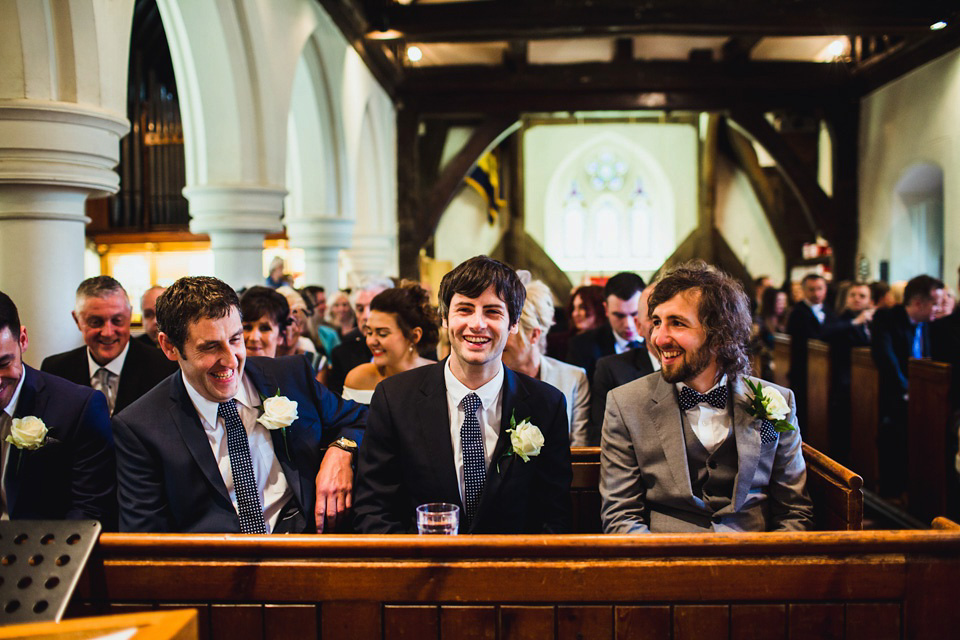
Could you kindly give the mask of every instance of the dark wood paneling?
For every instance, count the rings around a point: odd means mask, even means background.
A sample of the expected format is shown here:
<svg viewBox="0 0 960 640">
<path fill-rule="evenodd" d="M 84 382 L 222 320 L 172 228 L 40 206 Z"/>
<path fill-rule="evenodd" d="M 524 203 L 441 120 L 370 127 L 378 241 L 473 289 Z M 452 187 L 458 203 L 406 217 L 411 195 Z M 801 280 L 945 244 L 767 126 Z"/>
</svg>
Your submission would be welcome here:
<svg viewBox="0 0 960 640">
<path fill-rule="evenodd" d="M 581 607 L 557 607 L 557 640 L 611 640 L 613 636 L 613 608 L 609 606 L 585 606 Z"/>
<path fill-rule="evenodd" d="M 878 458 L 879 386 L 878 374 L 869 347 L 856 347 L 851 350 L 851 426 L 850 465 L 864 478 L 864 486 L 869 489 L 874 489 L 878 486 L 879 476 Z"/>
<path fill-rule="evenodd" d="M 828 344 L 819 340 L 809 339 L 807 343 L 808 372 L 807 379 L 807 425 L 801 425 L 804 441 L 825 454 L 831 455 L 829 427 L 830 413 L 829 395 L 830 391 L 830 352 Z"/>
<path fill-rule="evenodd" d="M 497 612 L 496 607 L 490 606 L 483 607 L 471 606 L 453 606 L 445 605 L 440 608 L 440 640 L 497 640 Z"/>
<path fill-rule="evenodd" d="M 732 605 L 730 612 L 730 637 L 739 640 L 784 640 L 788 639 L 786 621 L 787 617 L 785 605 L 769 605 L 750 604 L 746 605 Z"/>
<path fill-rule="evenodd" d="M 210 612 L 211 626 L 211 639 L 216 640 L 260 640 L 264 637 L 263 614 L 263 606 L 258 604 L 213 604 Z"/>
<path fill-rule="evenodd" d="M 325 640 L 378 640 L 382 637 L 381 608 L 379 602 L 324 602 L 321 611 L 321 637 Z"/>
<path fill-rule="evenodd" d="M 385 640 L 439 640 L 439 610 L 437 606 L 409 606 L 385 606 L 383 612 L 384 632 L 383 636 Z"/>
<path fill-rule="evenodd" d="M 314 605 L 275 605 L 269 604 L 264 607 L 263 613 L 264 619 L 264 640 L 281 640 L 318 638 L 318 607 Z"/>
<path fill-rule="evenodd" d="M 947 513 L 948 483 L 957 483 L 954 459 L 956 452 L 956 431 L 949 433 L 951 426 L 951 406 L 950 399 L 951 377 L 951 365 L 936 361 L 911 359 L 908 368 L 909 381 L 908 420 L 908 475 L 909 509 L 913 515 L 926 522 Z"/>
<path fill-rule="evenodd" d="M 502 606 L 500 610 L 500 632 L 499 636 L 501 640 L 524 640 L 536 638 L 555 638 L 555 608 L 548 606 Z"/>
<path fill-rule="evenodd" d="M 620 606 L 615 608 L 615 640 L 660 640 L 671 637 L 672 623 L 672 612 L 670 606 Z"/>
<path fill-rule="evenodd" d="M 676 605 L 673 611 L 673 640 L 728 640 L 729 636 L 730 607 L 725 605 Z"/>
<path fill-rule="evenodd" d="M 821 604 L 790 604 L 788 613 L 789 619 L 788 626 L 790 640 L 841 640 L 844 636 L 844 606 L 840 604 Z"/>
<path fill-rule="evenodd" d="M 781 386 L 789 387 L 789 382 L 787 377 L 790 367 L 790 345 L 791 339 L 789 335 L 785 334 L 774 334 L 773 362 L 773 382 Z"/>
<path fill-rule="evenodd" d="M 901 609 L 899 604 L 883 603 L 855 603 L 846 605 L 846 640 L 897 640 L 901 637 Z"/>
<path fill-rule="evenodd" d="M 198 640 L 209 640 L 211 636 L 210 621 L 210 614 L 209 605 L 204 604 L 188 603 L 183 604 L 177 603 L 160 603 L 157 609 L 193 609 L 197 611 L 198 631 Z"/>
</svg>

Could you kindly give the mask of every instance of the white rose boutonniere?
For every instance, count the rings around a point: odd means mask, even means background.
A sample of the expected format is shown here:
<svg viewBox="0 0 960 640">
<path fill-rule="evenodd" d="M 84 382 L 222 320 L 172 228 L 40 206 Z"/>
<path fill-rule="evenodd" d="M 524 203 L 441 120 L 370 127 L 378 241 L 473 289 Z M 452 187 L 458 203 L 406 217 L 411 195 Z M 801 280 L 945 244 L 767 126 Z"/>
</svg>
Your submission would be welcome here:
<svg viewBox="0 0 960 640">
<path fill-rule="evenodd" d="M 754 395 L 745 409 L 749 415 L 772 424 L 777 433 L 793 431 L 797 428 L 786 420 L 789 410 L 789 406 L 781 393 L 771 386 L 764 387 L 759 383 L 754 383 L 749 380 L 744 380 Z"/>
<path fill-rule="evenodd" d="M 6 441 L 21 450 L 36 450 L 48 443 L 48 429 L 40 417 L 26 416 L 22 418 L 13 418 L 11 425 L 10 434 L 6 437 Z M 22 453 L 18 455 L 16 471 L 19 472 Z"/>
<path fill-rule="evenodd" d="M 506 432 L 510 434 L 511 450 L 504 454 L 500 459 L 513 455 L 520 457 L 525 462 L 529 462 L 530 458 L 538 456 L 545 443 L 543 435 L 539 428 L 531 423 L 528 417 L 524 419 L 519 423 L 516 422 L 515 415 L 511 414 L 510 427 Z M 499 460 L 497 466 L 499 474 Z"/>
<path fill-rule="evenodd" d="M 286 428 L 292 424 L 298 417 L 297 407 L 298 403 L 280 395 L 278 390 L 275 396 L 268 398 L 261 396 L 262 404 L 261 408 L 262 412 L 257 421 L 269 430 L 280 429 L 288 459 L 290 459 L 286 435 Z"/>
</svg>

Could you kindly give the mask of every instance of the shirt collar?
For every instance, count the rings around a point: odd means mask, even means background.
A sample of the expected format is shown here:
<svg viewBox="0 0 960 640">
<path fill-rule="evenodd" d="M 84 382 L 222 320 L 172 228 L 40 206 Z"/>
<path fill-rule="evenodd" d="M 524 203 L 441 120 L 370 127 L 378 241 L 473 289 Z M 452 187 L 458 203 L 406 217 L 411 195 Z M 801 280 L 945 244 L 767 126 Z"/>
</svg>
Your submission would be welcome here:
<svg viewBox="0 0 960 640">
<path fill-rule="evenodd" d="M 8 405 L 4 408 L 4 412 L 8 414 L 12 418 L 15 414 L 16 408 L 21 390 L 26 376 L 26 368 L 23 367 L 21 376 L 14 393 Z"/>
<path fill-rule="evenodd" d="M 469 389 L 458 380 L 450 368 L 450 357 L 444 366 L 444 376 L 447 392 L 458 407 L 464 397 L 470 393 L 476 393 L 480 399 L 484 409 L 488 409 L 493 406 L 499 395 L 502 388 L 504 377 L 504 367 L 501 361 L 497 375 L 476 390 Z"/>
<path fill-rule="evenodd" d="M 205 428 L 214 428 L 217 422 L 219 403 L 205 398 L 193 387 L 181 370 L 181 375 L 189 397 L 194 407 L 204 423 Z M 250 399 L 256 394 L 247 376 L 243 375 L 234 398 L 238 403 L 246 407 L 256 409 L 260 405 L 254 405 Z"/>
<path fill-rule="evenodd" d="M 623 338 L 615 331 L 611 328 L 615 342 L 617 352 L 622 352 L 628 350 L 630 341 Z"/>
<path fill-rule="evenodd" d="M 718 382 L 705 393 L 702 395 L 705 395 L 718 388 L 727 384 L 727 374 L 724 374 Z M 676 383 L 677 393 L 684 387 L 689 386 L 682 382 Z"/>
<path fill-rule="evenodd" d="M 119 377 L 121 373 L 130 345 L 129 339 L 126 345 L 119 355 L 102 367 Z M 86 351 L 88 362 L 90 378 L 93 379 L 101 367 L 93 358 L 88 346 Z"/>
<path fill-rule="evenodd" d="M 816 304 L 812 304 L 810 303 L 805 299 L 804 298 L 804 303 L 808 305 L 811 309 L 815 311 L 819 311 L 823 309 L 823 303 Z"/>
</svg>

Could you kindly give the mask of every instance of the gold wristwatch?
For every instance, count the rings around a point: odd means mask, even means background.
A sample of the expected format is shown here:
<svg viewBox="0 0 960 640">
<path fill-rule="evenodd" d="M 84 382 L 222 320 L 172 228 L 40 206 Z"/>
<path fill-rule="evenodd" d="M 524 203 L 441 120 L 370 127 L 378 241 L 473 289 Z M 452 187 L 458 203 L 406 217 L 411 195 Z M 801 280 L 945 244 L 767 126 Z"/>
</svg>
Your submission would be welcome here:
<svg viewBox="0 0 960 640">
<path fill-rule="evenodd" d="M 356 442 L 345 437 L 340 437 L 329 445 L 333 447 L 341 449 L 355 456 L 358 451 L 358 446 Z"/>
</svg>

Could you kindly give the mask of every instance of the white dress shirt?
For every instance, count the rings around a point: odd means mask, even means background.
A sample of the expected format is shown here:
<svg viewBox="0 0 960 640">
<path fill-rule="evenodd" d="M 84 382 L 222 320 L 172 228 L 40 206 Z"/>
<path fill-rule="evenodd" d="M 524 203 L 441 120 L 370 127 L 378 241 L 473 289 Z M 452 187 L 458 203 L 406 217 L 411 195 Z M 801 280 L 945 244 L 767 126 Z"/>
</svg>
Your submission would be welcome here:
<svg viewBox="0 0 960 640">
<path fill-rule="evenodd" d="M 823 324 L 825 318 L 825 314 L 822 303 L 814 305 L 809 303 L 808 301 L 804 300 L 804 302 L 811 310 L 817 319 L 820 324 Z"/>
<path fill-rule="evenodd" d="M 119 385 L 120 375 L 127 355 L 129 350 L 129 340 L 119 355 L 102 367 L 94 360 L 89 348 L 86 349 L 90 378 L 90 386 L 96 390 L 100 390 L 109 401 L 112 397 L 115 405 Z M 98 371 L 103 368 L 110 372 L 110 387 L 109 391 L 103 388 Z M 110 407 L 111 415 L 114 407 Z"/>
<path fill-rule="evenodd" d="M 498 372 L 492 379 L 476 390 L 469 389 L 457 379 L 450 368 L 449 357 L 444 367 L 444 377 L 447 394 L 448 410 L 455 465 L 461 499 L 464 500 L 464 478 L 463 453 L 460 433 L 465 414 L 460 405 L 463 398 L 470 393 L 477 393 L 483 407 L 476 413 L 483 436 L 485 467 L 490 468 L 491 459 L 500 435 L 501 421 L 502 387 L 505 374 L 502 363 Z"/>
<path fill-rule="evenodd" d="M 723 409 L 718 409 L 705 402 L 701 403 L 682 413 L 694 433 L 709 453 L 713 453 L 729 436 L 733 428 L 733 423 L 730 410 L 730 404 L 733 400 L 728 395 L 727 406 Z M 718 383 L 707 392 L 727 384 L 727 378 L 725 374 Z M 681 382 L 676 384 L 678 390 L 687 385 Z"/>
<path fill-rule="evenodd" d="M 630 341 L 622 337 L 615 331 L 611 330 L 615 340 L 615 354 L 621 354 L 630 350 L 631 350 Z M 643 346 L 643 340 L 638 337 L 634 339 L 640 342 L 641 346 Z"/>
<path fill-rule="evenodd" d="M 25 369 L 22 374 L 12 397 L 10 401 L 0 414 L 0 457 L 3 461 L 3 476 L 0 480 L 0 500 L 2 500 L 2 512 L 0 512 L 0 519 L 5 520 L 9 520 L 9 515 L 7 507 L 6 485 L 5 483 L 6 471 L 9 460 L 9 455 L 12 445 L 5 440 L 10 433 L 13 417 L 15 414 L 19 397 L 26 375 Z"/>
<path fill-rule="evenodd" d="M 644 348 L 652 365 L 654 372 L 661 370 L 661 364 L 659 359 L 648 349 L 645 346 Z"/>
<path fill-rule="evenodd" d="M 266 525 L 266 533 L 272 533 L 280 512 L 293 495 L 274 450 L 272 439 L 268 429 L 256 421 L 259 416 L 259 403 L 252 399 L 258 399 L 257 391 L 248 377 L 244 374 L 235 397 L 237 410 L 247 434 L 254 474 Z M 188 394 L 199 416 L 211 447 L 232 504 L 239 513 L 228 449 L 228 443 L 223 419 L 218 416 L 219 403 L 210 401 L 199 394 L 184 377 L 184 382 Z M 313 508 L 312 504 L 303 508 Z"/>
</svg>

